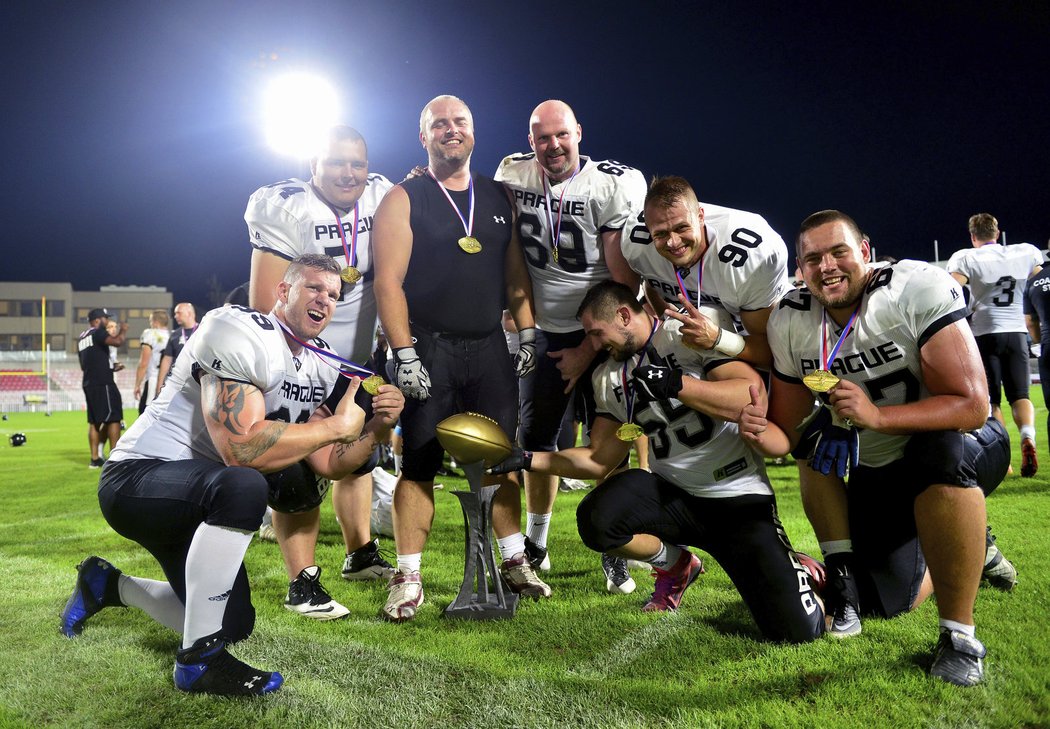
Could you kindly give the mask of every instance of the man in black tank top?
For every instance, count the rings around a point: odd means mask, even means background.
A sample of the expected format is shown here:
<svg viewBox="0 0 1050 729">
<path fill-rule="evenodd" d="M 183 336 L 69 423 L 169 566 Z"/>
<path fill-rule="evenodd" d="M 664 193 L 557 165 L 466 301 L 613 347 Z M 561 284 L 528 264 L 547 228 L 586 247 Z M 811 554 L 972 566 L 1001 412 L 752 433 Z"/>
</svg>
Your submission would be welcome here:
<svg viewBox="0 0 1050 729">
<path fill-rule="evenodd" d="M 78 354 L 83 376 L 83 383 L 89 427 L 90 468 L 100 468 L 104 461 L 99 452 L 99 446 L 104 444 L 104 438 L 109 440 L 111 449 L 119 439 L 123 414 L 122 399 L 114 380 L 114 375 L 109 358 L 109 346 L 117 347 L 124 343 L 128 326 L 127 322 L 120 322 L 118 334 L 110 335 L 106 328 L 111 314 L 105 308 L 95 308 L 88 313 L 89 328 L 78 336 Z"/>
<path fill-rule="evenodd" d="M 404 466 L 394 496 L 395 525 L 398 565 L 382 615 L 396 622 L 412 619 L 424 601 L 419 566 L 434 514 L 433 481 L 444 455 L 435 432 L 436 424 L 455 412 L 474 411 L 492 418 L 513 438 L 517 417 L 517 375 L 527 374 L 534 364 L 534 328 L 528 272 L 514 230 L 513 208 L 502 185 L 469 169 L 474 140 L 470 108 L 455 96 L 439 96 L 427 104 L 420 117 L 420 141 L 428 154 L 428 172 L 392 188 L 377 210 L 372 234 L 376 295 L 380 318 L 391 348 L 390 377 L 409 396 L 401 417 Z M 501 486 L 493 502 L 492 522 L 503 560 L 500 572 L 516 592 L 536 598 L 550 596 L 550 588 L 535 575 L 524 554 L 519 487 L 514 479 L 497 478 Z M 503 308 L 509 309 L 523 337 L 522 352 L 513 361 L 508 352 L 501 324 Z"/>
</svg>

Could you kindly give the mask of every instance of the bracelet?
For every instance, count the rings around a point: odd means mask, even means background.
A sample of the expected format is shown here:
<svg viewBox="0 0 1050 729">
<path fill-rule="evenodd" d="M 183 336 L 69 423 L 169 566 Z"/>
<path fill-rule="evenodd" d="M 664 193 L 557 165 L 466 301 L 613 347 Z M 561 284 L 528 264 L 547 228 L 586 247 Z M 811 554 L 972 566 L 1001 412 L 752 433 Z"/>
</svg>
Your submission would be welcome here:
<svg viewBox="0 0 1050 729">
<path fill-rule="evenodd" d="M 731 357 L 735 357 L 743 351 L 745 345 L 745 341 L 743 337 L 735 332 L 731 332 L 720 328 L 718 336 L 714 342 L 713 349 Z"/>
</svg>

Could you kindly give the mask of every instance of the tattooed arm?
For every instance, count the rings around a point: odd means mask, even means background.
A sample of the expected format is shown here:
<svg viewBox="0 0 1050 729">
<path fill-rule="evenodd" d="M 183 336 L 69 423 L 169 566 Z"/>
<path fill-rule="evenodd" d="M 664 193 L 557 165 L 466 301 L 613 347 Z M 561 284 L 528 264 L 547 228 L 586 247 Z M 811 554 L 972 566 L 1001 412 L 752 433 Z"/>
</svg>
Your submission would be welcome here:
<svg viewBox="0 0 1050 729">
<path fill-rule="evenodd" d="M 246 466 L 265 472 L 273 472 L 299 461 L 321 448 L 335 444 L 353 444 L 363 432 L 364 412 L 354 402 L 354 394 L 361 381 L 353 380 L 334 413 L 324 412 L 328 416 L 299 424 L 291 424 L 265 419 L 265 402 L 262 392 L 253 385 L 205 375 L 201 377 L 201 405 L 208 432 L 224 462 L 230 466 Z"/>
<path fill-rule="evenodd" d="M 334 480 L 343 478 L 357 470 L 369 460 L 373 451 L 386 437 L 392 427 L 397 423 L 405 402 L 403 394 L 395 385 L 382 385 L 372 400 L 372 416 L 365 424 L 361 435 L 351 443 L 338 443 L 318 449 L 307 460 L 313 470 L 318 474 Z M 327 418 L 327 409 L 322 407 L 312 415 L 311 420 Z"/>
</svg>

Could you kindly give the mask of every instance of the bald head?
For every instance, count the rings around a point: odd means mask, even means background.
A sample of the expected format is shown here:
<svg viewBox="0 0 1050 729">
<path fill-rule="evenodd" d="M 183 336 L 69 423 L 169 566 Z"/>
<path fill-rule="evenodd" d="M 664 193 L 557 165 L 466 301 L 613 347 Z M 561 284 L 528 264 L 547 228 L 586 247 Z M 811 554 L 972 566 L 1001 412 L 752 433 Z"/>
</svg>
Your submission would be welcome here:
<svg viewBox="0 0 1050 729">
<path fill-rule="evenodd" d="M 558 100 L 547 100 L 538 105 L 533 111 L 530 120 L 529 142 L 540 164 L 552 179 L 559 181 L 569 178 L 579 168 L 579 144 L 582 138 L 582 127 L 578 122 L 572 109 L 565 102 Z"/>
<path fill-rule="evenodd" d="M 452 171 L 469 169 L 470 158 L 474 145 L 474 135 L 472 115 L 468 106 L 460 98 L 450 95 L 442 95 L 431 100 L 423 109 L 420 119 L 420 140 L 428 155 L 428 164 L 440 178 Z"/>
</svg>

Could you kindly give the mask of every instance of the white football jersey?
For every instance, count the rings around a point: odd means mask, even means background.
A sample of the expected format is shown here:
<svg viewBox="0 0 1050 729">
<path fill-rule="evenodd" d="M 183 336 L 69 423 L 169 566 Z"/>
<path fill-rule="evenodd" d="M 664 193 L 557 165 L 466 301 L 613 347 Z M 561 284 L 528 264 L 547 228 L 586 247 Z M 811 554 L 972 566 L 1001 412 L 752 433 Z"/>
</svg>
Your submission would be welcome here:
<svg viewBox="0 0 1050 729">
<path fill-rule="evenodd" d="M 953 278 L 938 267 L 920 261 L 902 260 L 892 265 L 875 264 L 853 331 L 846 337 L 829 368 L 838 377 L 863 385 L 872 402 L 879 406 L 903 404 L 930 396 L 922 377 L 920 349 L 927 339 L 944 327 L 965 318 L 966 311 L 961 288 Z M 787 294 L 771 314 L 767 329 L 776 375 L 787 381 L 800 384 L 805 374 L 821 368 L 822 308 L 806 288 L 798 288 Z M 909 437 L 860 430 L 860 463 L 869 466 L 881 466 L 900 458 Z M 842 330 L 828 317 L 828 352 L 834 347 Z"/>
<path fill-rule="evenodd" d="M 145 458 L 165 460 L 203 459 L 223 462 L 207 431 L 201 407 L 201 389 L 194 375 L 195 368 L 224 379 L 253 384 L 264 394 L 267 419 L 291 423 L 303 423 L 328 399 L 340 375 L 322 356 L 304 348 L 298 355 L 293 356 L 275 316 L 240 307 L 228 306 L 208 312 L 176 361 L 161 393 L 120 439 L 110 455 L 112 460 L 140 459 Z M 322 349 L 332 350 L 321 339 L 310 342 Z"/>
<path fill-rule="evenodd" d="M 725 309 L 737 319 L 741 311 L 754 311 L 770 307 L 792 289 L 787 270 L 788 251 L 783 240 L 760 215 L 748 212 L 701 202 L 708 246 L 702 259 L 700 304 Z M 644 214 L 639 214 L 625 227 L 621 242 L 623 254 L 631 268 L 675 307 L 680 306 L 677 297 L 680 292 L 674 265 L 656 250 L 644 221 Z M 696 305 L 699 266 L 694 265 L 687 275 L 682 277 L 688 298 Z"/>
<path fill-rule="evenodd" d="M 533 153 L 505 157 L 493 177 L 508 187 L 513 195 L 518 213 L 519 237 L 531 277 L 537 326 L 542 330 L 561 333 L 577 331 L 581 328 L 576 316 L 579 305 L 588 289 L 598 282 L 611 278 L 601 241 L 602 232 L 620 229 L 641 210 L 647 188 L 644 178 L 638 170 L 611 160 L 595 161 L 581 155 L 581 167 L 574 178 L 553 184 L 545 183 L 545 177 Z M 559 231 L 558 258 L 556 263 L 552 253 L 552 230 Z"/>
<path fill-rule="evenodd" d="M 152 382 L 158 374 L 160 358 L 170 336 L 170 331 L 166 329 L 161 329 L 147 328 L 143 332 L 140 338 L 141 345 L 147 345 L 151 347 L 151 356 L 149 361 L 145 378 L 145 382 Z"/>
<path fill-rule="evenodd" d="M 995 333 L 1026 332 L 1022 301 L 1028 278 L 1036 268 L 1042 266 L 1043 258 L 1041 252 L 1032 244 L 1025 243 L 1013 245 L 986 244 L 978 248 L 971 248 L 954 252 L 947 263 L 948 273 L 959 273 L 967 277 L 974 304 L 971 326 L 976 336 Z"/>
<path fill-rule="evenodd" d="M 248 227 L 251 244 L 254 248 L 275 254 L 290 261 L 300 255 L 308 253 L 328 254 L 342 266 L 350 265 L 338 230 L 342 226 L 348 248 L 351 244 L 354 210 L 337 219 L 337 213 L 322 200 L 308 181 L 294 178 L 260 188 L 250 197 L 244 217 Z M 358 204 L 358 234 L 356 248 L 357 268 L 365 277 L 352 286 L 343 285 L 344 295 L 338 303 L 335 315 L 326 330 L 325 337 L 340 355 L 360 365 L 365 363 L 373 351 L 377 324 L 377 310 L 373 289 L 372 258 L 370 237 L 375 212 L 381 200 L 393 185 L 386 177 L 371 173 Z"/>
<path fill-rule="evenodd" d="M 770 495 L 772 491 L 766 476 L 764 462 L 740 437 L 737 424 L 702 413 L 674 399 L 668 402 L 635 403 L 632 421 L 643 427 L 649 439 L 650 466 L 653 472 L 687 492 L 697 496 L 720 498 L 752 494 Z M 704 380 L 708 369 L 728 361 L 725 355 L 712 351 L 699 352 L 684 346 L 681 341 L 679 321 L 663 321 L 648 346 L 659 356 L 655 362 L 646 354 L 640 353 L 625 363 L 608 359 L 595 370 L 592 379 L 598 413 L 608 415 L 620 422 L 628 422 L 628 407 L 623 388 L 624 364 L 630 381 L 633 369 L 641 364 L 663 364 L 680 368 L 690 377 Z M 725 319 L 720 325 L 729 325 Z"/>
</svg>

